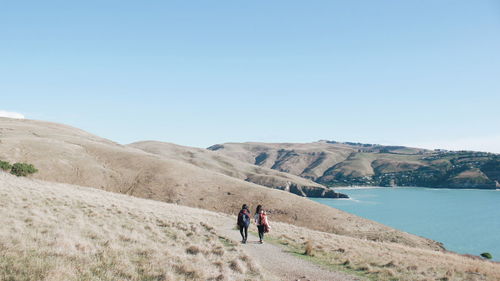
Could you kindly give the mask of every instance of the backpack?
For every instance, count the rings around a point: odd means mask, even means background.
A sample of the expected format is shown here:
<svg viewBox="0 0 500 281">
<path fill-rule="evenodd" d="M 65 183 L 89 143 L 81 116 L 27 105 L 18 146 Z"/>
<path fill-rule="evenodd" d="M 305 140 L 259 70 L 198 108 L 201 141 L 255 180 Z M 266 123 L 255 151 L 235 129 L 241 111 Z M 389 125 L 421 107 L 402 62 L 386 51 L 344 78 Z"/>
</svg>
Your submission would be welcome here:
<svg viewBox="0 0 500 281">
<path fill-rule="evenodd" d="M 270 227 L 268 222 L 267 219 L 267 214 L 266 216 L 263 212 L 262 214 L 259 214 L 259 221 L 260 225 L 263 225 L 264 227 L 264 232 L 267 233 L 270 231 Z"/>
<path fill-rule="evenodd" d="M 238 226 L 248 226 L 250 223 L 250 218 L 247 211 L 245 210 L 241 210 L 238 215 L 238 219 L 237 222 Z"/>
</svg>

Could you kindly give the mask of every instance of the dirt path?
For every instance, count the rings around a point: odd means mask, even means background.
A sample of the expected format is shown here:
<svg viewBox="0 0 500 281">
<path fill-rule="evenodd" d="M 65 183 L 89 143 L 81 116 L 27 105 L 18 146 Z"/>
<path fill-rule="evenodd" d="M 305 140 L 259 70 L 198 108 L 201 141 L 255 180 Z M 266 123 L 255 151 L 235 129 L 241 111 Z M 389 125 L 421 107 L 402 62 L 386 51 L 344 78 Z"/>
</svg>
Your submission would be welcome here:
<svg viewBox="0 0 500 281">
<path fill-rule="evenodd" d="M 249 233 L 247 244 L 241 244 L 241 249 L 249 256 L 266 272 L 270 273 L 270 275 L 275 276 L 280 280 L 286 281 L 290 280 L 311 281 L 362 280 L 359 277 L 351 276 L 341 272 L 337 272 L 329 271 L 307 261 L 294 256 L 277 246 L 268 243 L 258 244 L 258 237 Z M 226 222 L 217 230 L 220 235 L 240 243 L 241 239 L 240 232 L 234 229 L 234 222 Z"/>
</svg>

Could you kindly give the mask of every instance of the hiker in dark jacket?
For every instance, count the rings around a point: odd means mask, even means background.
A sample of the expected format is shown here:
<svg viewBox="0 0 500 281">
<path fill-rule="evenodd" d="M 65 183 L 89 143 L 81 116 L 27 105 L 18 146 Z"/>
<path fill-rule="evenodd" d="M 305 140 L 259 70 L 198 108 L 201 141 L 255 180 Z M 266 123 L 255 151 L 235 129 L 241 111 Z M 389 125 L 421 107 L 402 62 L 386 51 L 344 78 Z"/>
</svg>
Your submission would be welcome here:
<svg viewBox="0 0 500 281">
<path fill-rule="evenodd" d="M 237 223 L 242 237 L 242 243 L 246 243 L 248 235 L 248 229 L 250 222 L 250 212 L 246 204 L 244 204 L 238 215 L 238 219 Z"/>
</svg>

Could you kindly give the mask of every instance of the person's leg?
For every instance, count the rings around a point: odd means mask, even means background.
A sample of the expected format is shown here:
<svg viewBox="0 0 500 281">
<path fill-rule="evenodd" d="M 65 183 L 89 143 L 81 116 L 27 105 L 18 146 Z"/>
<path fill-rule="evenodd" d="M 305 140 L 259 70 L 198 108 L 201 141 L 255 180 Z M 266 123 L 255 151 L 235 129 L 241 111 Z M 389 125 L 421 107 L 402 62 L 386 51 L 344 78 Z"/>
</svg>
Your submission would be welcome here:
<svg viewBox="0 0 500 281">
<path fill-rule="evenodd" d="M 265 226 L 260 226 L 259 224 L 258 229 L 259 237 L 261 243 L 263 241 L 264 227 Z"/>
<path fill-rule="evenodd" d="M 239 226 L 240 233 L 242 237 L 242 242 L 244 242 L 246 237 L 245 235 L 244 237 L 244 228 L 243 226 Z"/>
<path fill-rule="evenodd" d="M 248 236 L 248 226 L 245 226 L 244 229 L 244 243 L 246 243 Z"/>
</svg>

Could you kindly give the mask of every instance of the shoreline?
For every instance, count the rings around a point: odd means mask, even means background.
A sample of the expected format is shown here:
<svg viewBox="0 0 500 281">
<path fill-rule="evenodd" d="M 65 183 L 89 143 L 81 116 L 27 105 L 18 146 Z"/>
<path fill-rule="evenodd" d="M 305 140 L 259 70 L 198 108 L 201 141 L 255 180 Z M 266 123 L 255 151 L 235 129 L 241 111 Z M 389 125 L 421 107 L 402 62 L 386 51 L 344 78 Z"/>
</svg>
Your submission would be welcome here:
<svg viewBox="0 0 500 281">
<path fill-rule="evenodd" d="M 380 189 L 398 189 L 415 188 L 433 190 L 462 190 L 473 191 L 477 190 L 482 191 L 500 191 L 500 189 L 492 189 L 470 188 L 450 188 L 430 187 L 408 186 L 394 186 L 390 187 L 376 186 L 347 186 L 343 187 L 328 187 L 334 191 L 339 190 L 359 190 Z"/>
<path fill-rule="evenodd" d="M 348 190 L 365 189 L 375 189 L 392 188 L 406 188 L 404 187 L 391 187 L 373 186 L 348 186 L 344 187 L 330 187 L 331 189 L 336 190 Z"/>
</svg>

